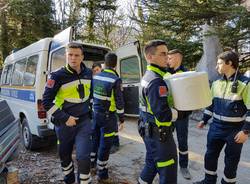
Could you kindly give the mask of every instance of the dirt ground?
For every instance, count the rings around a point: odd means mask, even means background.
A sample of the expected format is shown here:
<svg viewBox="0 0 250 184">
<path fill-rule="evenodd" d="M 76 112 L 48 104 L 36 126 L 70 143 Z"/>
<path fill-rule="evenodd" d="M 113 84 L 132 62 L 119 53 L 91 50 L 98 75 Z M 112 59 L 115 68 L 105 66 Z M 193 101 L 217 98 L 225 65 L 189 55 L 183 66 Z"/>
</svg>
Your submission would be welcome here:
<svg viewBox="0 0 250 184">
<path fill-rule="evenodd" d="M 129 118 L 126 122 L 125 130 L 120 133 L 121 146 L 119 151 L 116 153 L 111 155 L 109 165 L 110 177 L 114 179 L 115 184 L 137 184 L 137 178 L 144 164 L 145 148 L 143 143 L 137 132 L 136 119 L 134 118 Z M 8 164 L 18 169 L 20 181 L 21 184 L 63 184 L 63 178 L 60 167 L 60 162 L 57 156 L 56 150 L 56 146 L 52 146 L 48 148 L 44 148 L 36 152 L 32 152 L 25 150 L 21 145 L 20 148 L 19 157 Z M 190 184 L 194 181 L 202 179 L 204 175 L 203 157 L 206 150 L 206 140 L 207 128 L 204 130 L 198 130 L 195 128 L 196 122 L 190 120 L 189 131 L 189 155 L 190 159 L 189 166 L 191 173 L 193 177 L 192 180 L 185 180 L 178 172 L 178 184 Z M 237 176 L 238 180 L 237 184 L 250 184 L 250 159 L 249 155 L 250 151 L 250 145 L 249 141 L 243 146 L 241 162 L 240 162 Z M 223 175 L 224 161 L 223 150 L 219 161 L 218 172 L 218 183 Z M 93 183 L 97 183 L 95 175 L 93 178 Z M 156 176 L 154 184 L 158 183 L 158 179 Z"/>
<path fill-rule="evenodd" d="M 57 149 L 56 145 L 38 150 L 36 152 L 32 151 L 28 151 L 20 144 L 18 157 L 12 161 L 8 163 L 9 169 L 18 169 L 20 183 L 23 184 L 64 184 L 63 180 L 63 176 L 60 167 L 60 163 L 59 159 L 57 155 Z M 121 176 L 117 176 L 113 165 L 110 165 L 110 175 L 113 179 L 116 184 L 131 184 L 125 178 Z M 92 176 L 93 182 L 94 184 L 97 183 L 96 176 Z M 72 155 L 75 161 L 75 154 Z"/>
</svg>

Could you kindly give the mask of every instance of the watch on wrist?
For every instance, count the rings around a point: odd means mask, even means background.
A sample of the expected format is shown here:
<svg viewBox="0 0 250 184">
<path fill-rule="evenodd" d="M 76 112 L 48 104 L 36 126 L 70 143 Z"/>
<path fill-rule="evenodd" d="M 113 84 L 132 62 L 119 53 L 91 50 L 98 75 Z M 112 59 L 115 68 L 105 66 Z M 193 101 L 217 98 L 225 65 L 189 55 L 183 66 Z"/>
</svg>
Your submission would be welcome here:
<svg viewBox="0 0 250 184">
<path fill-rule="evenodd" d="M 242 130 L 245 135 L 249 135 L 250 131 L 249 133 L 249 130 Z"/>
</svg>

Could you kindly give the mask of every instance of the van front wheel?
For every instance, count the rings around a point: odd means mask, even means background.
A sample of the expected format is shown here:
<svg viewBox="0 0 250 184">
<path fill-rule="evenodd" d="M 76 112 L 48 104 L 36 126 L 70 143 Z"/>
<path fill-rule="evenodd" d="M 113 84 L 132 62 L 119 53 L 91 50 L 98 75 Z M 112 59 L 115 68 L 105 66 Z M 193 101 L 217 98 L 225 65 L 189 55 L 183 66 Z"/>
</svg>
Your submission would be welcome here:
<svg viewBox="0 0 250 184">
<path fill-rule="evenodd" d="M 38 140 L 34 140 L 37 139 L 35 135 L 32 135 L 29 128 L 27 119 L 25 117 L 22 122 L 22 140 L 24 145 L 26 149 L 31 150 L 37 149 L 38 147 Z"/>
</svg>

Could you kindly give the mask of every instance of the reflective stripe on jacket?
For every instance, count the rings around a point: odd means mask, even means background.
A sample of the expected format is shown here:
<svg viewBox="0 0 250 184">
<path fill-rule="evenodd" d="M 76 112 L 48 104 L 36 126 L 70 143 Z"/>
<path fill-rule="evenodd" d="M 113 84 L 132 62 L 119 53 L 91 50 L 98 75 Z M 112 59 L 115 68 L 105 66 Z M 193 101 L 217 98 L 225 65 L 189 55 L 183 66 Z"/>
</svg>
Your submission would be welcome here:
<svg viewBox="0 0 250 184">
<path fill-rule="evenodd" d="M 43 104 L 48 114 L 53 116 L 57 120 L 64 123 L 68 120 L 69 116 L 81 117 L 89 113 L 90 109 L 89 107 L 90 103 L 91 94 L 91 90 L 92 71 L 89 69 L 82 63 L 81 66 L 81 71 L 79 75 L 68 65 L 56 71 L 51 73 L 47 82 L 43 96 Z M 79 88 L 80 83 L 83 87 L 82 97 L 80 97 Z"/>
<path fill-rule="evenodd" d="M 154 123 L 159 127 L 160 126 L 170 126 L 172 125 L 171 121 L 175 121 L 177 117 L 177 112 L 176 110 L 169 107 L 167 99 L 168 95 L 167 86 L 163 79 L 164 74 L 165 75 L 166 71 L 158 66 L 152 64 L 147 66 L 147 70 L 143 77 L 141 81 L 140 98 L 140 115 L 142 120 Z"/>
<path fill-rule="evenodd" d="M 212 105 L 206 108 L 204 112 L 204 116 L 203 119 L 205 123 L 212 117 L 213 117 L 214 122 L 219 124 L 223 124 L 223 126 L 227 126 L 231 127 L 232 125 L 237 126 L 237 125 L 242 126 L 244 125 L 243 129 L 250 130 L 250 87 L 249 78 L 246 77 L 239 74 L 237 77 L 237 81 L 238 85 L 237 89 L 237 93 L 232 93 L 231 91 L 233 83 L 234 75 L 227 79 L 225 76 L 220 79 L 213 82 L 211 89 L 213 98 Z"/>
<path fill-rule="evenodd" d="M 122 81 L 119 77 L 117 73 L 112 69 L 104 69 L 102 72 L 94 76 L 93 81 L 93 108 L 95 112 L 103 112 L 101 113 L 110 112 L 115 112 L 118 114 L 120 121 L 124 122 L 124 101 L 122 91 Z"/>
</svg>

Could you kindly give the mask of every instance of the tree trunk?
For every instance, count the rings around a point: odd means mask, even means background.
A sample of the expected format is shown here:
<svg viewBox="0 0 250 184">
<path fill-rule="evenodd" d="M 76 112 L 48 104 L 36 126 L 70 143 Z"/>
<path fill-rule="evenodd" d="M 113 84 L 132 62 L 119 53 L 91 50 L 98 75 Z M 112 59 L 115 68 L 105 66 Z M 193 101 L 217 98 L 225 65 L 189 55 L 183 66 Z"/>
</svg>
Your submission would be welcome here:
<svg viewBox="0 0 250 184">
<path fill-rule="evenodd" d="M 220 44 L 219 39 L 216 35 L 205 35 L 208 33 L 213 32 L 214 34 L 214 29 L 210 26 L 206 24 L 203 27 L 203 35 L 204 33 L 203 40 L 203 54 L 201 59 L 197 65 L 196 68 L 197 71 L 204 71 L 208 73 L 208 77 L 210 82 L 211 82 L 217 79 L 219 76 L 216 70 L 216 68 L 217 58 L 218 54 L 222 52 L 222 48 Z"/>
<path fill-rule="evenodd" d="M 8 29 L 6 19 L 6 12 L 4 11 L 3 10 L 0 14 L 0 22 L 1 28 L 0 43 L 1 43 L 0 45 L 2 52 L 3 59 L 5 59 L 5 57 L 9 55 L 8 50 L 8 44 L 9 46 L 8 39 L 9 41 L 8 36 Z"/>
<path fill-rule="evenodd" d="M 87 27 L 88 35 L 87 39 L 91 42 L 93 42 L 95 40 L 94 31 L 94 25 L 96 14 L 95 9 L 96 5 L 95 7 L 95 2 L 91 0 L 92 1 L 87 2 L 89 3 L 88 6 L 89 15 L 87 19 Z"/>
</svg>

